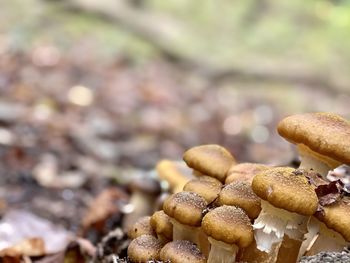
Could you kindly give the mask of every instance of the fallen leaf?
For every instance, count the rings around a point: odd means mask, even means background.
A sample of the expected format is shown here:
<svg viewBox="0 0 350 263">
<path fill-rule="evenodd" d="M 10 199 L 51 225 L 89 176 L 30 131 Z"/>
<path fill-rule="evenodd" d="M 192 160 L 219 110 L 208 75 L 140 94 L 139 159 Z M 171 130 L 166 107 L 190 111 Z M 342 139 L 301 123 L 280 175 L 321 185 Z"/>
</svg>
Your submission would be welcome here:
<svg viewBox="0 0 350 263">
<path fill-rule="evenodd" d="M 10 247 L 0 250 L 0 256 L 2 257 L 6 256 L 11 257 L 32 256 L 41 256 L 46 254 L 45 246 L 44 241 L 40 238 L 30 238 L 20 241 L 19 243 L 15 244 Z"/>
<path fill-rule="evenodd" d="M 95 256 L 96 249 L 88 240 L 81 238 L 77 238 L 69 243 L 66 249 L 57 253 L 44 256 L 39 259 L 35 258 L 35 263 L 71 263 L 69 262 L 76 263 L 84 263 L 91 259 Z"/>
<path fill-rule="evenodd" d="M 61 252 L 53 254 L 54 255 L 47 255 L 39 259 L 35 260 L 35 263 L 62 263 L 64 260 L 64 251 L 61 251 Z"/>
<path fill-rule="evenodd" d="M 88 211 L 82 222 L 84 236 L 86 236 L 89 231 L 93 230 L 98 233 L 103 235 L 106 234 L 108 220 L 114 218 L 117 220 L 121 220 L 121 213 L 120 208 L 122 203 L 126 203 L 128 197 L 125 192 L 118 188 L 108 188 L 98 195 L 96 199 L 92 202 Z"/>
<path fill-rule="evenodd" d="M 45 253 L 56 253 L 64 249 L 71 239 L 71 234 L 62 228 L 46 220 L 28 212 L 20 210 L 10 210 L 5 214 L 0 223 L 0 249 L 12 248 L 24 240 L 32 239 L 37 240 L 42 240 L 45 248 Z"/>
<path fill-rule="evenodd" d="M 334 181 L 327 184 L 320 185 L 315 189 L 317 196 L 318 196 L 320 205 L 325 206 L 330 205 L 334 203 L 340 199 L 344 194 L 348 194 L 344 188 L 344 185 L 341 180 L 336 180 L 338 181 Z"/>
<path fill-rule="evenodd" d="M 324 180 L 320 174 L 316 172 L 311 170 L 306 172 L 305 170 L 301 169 L 296 169 L 294 173 L 297 173 L 304 174 L 306 178 L 307 178 L 309 183 L 317 188 L 317 187 L 322 185 L 326 185 L 329 183 L 325 180 Z"/>
<path fill-rule="evenodd" d="M 21 263 L 21 261 L 22 257 L 16 256 L 17 257 L 6 256 L 2 256 L 4 257 L 0 257 L 0 262 L 5 263 Z"/>
</svg>

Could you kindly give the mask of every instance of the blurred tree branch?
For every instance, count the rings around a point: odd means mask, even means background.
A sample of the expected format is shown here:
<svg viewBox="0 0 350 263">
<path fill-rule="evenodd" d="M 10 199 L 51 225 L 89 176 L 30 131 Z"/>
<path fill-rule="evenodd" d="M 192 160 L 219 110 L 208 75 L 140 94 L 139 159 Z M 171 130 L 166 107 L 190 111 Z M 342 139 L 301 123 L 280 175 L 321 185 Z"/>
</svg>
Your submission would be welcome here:
<svg viewBox="0 0 350 263">
<path fill-rule="evenodd" d="M 74 0 L 66 1 L 62 0 L 66 9 L 81 12 L 86 12 L 101 16 L 102 18 L 116 23 L 145 40 L 155 47 L 166 59 L 178 64 L 187 71 L 190 70 L 204 77 L 211 82 L 215 83 L 229 81 L 233 79 L 247 81 L 259 81 L 298 84 L 312 88 L 318 88 L 323 89 L 333 95 L 335 91 L 345 93 L 349 93 L 347 82 L 346 84 L 337 79 L 333 79 L 329 76 L 320 75 L 312 72 L 289 70 L 285 67 L 281 70 L 280 64 L 273 68 L 268 68 L 256 67 L 255 65 L 264 63 L 253 63 L 247 68 L 225 68 L 212 64 L 201 57 L 194 57 L 182 51 L 179 39 L 185 34 L 191 34 L 180 21 L 174 21 L 165 16 L 161 16 L 139 6 L 124 0 Z"/>
</svg>

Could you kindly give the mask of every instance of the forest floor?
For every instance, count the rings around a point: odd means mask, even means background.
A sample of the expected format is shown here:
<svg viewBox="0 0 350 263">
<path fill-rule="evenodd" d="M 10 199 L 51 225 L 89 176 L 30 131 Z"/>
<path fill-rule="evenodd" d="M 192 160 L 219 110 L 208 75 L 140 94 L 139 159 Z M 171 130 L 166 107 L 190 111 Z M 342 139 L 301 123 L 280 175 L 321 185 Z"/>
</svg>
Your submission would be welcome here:
<svg viewBox="0 0 350 263">
<path fill-rule="evenodd" d="M 105 47 L 92 35 L 80 34 L 68 45 L 42 39 L 22 48 L 26 38 L 13 41 L 23 34 L 12 28 L 0 38 L 0 237 L 0 254 L 6 262 L 60 262 L 64 257 L 71 262 L 84 262 L 84 256 L 94 254 L 101 258 L 116 250 L 124 257 L 127 242 L 124 233 L 110 231 L 120 226 L 123 216 L 123 207 L 127 204 L 130 192 L 127 186 L 131 179 L 140 175 L 152 173 L 157 162 L 162 159 L 180 160 L 184 151 L 195 145 L 215 143 L 225 146 L 240 161 L 246 161 L 282 165 L 289 163 L 297 157 L 291 146 L 277 135 L 274 127 L 283 116 L 296 112 L 330 110 L 345 115 L 349 114 L 349 94 L 311 87 L 301 84 L 270 83 L 237 79 L 221 82 L 212 81 L 195 72 L 185 70 L 162 56 L 153 55 L 137 59 L 128 52 L 123 49 L 118 52 L 100 51 Z M 11 257 L 13 251 L 1 252 L 2 248 L 21 242 L 33 233 L 39 235 L 46 245 L 46 257 Z M 42 242 L 36 240 L 26 240 L 40 251 Z M 110 27 L 102 25 L 104 32 L 112 32 Z"/>
</svg>

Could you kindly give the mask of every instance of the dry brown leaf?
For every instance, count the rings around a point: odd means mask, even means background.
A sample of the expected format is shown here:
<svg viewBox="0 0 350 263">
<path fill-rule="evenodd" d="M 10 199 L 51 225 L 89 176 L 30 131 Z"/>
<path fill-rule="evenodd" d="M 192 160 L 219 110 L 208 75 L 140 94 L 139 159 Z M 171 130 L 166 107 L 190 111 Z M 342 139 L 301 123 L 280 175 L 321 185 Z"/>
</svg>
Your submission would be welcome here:
<svg viewBox="0 0 350 263">
<path fill-rule="evenodd" d="M 21 263 L 21 257 L 17 256 L 16 257 L 8 256 L 2 256 L 4 257 L 0 257 L 0 262 L 5 263 Z"/>
<path fill-rule="evenodd" d="M 22 241 L 8 248 L 2 249 L 0 252 L 0 256 L 4 257 L 5 256 L 11 257 L 30 256 L 40 256 L 45 255 L 46 251 L 45 250 L 45 244 L 42 238 L 30 238 Z"/>
<path fill-rule="evenodd" d="M 107 219 L 113 215 L 121 213 L 119 207 L 118 203 L 120 203 L 126 201 L 128 197 L 126 193 L 121 190 L 117 188 L 109 188 L 100 193 L 97 197 L 91 204 L 89 210 L 86 215 L 83 219 L 82 223 L 83 227 L 83 232 L 85 233 L 91 228 L 93 228 L 99 232 L 103 232 L 105 225 Z"/>
<path fill-rule="evenodd" d="M 31 248 L 30 244 L 36 245 L 34 246 L 40 249 L 40 242 L 43 242 L 47 254 L 48 253 L 56 253 L 64 249 L 71 239 L 71 234 L 61 227 L 54 224 L 29 212 L 20 210 L 10 210 L 5 215 L 0 222 L 0 250 L 2 249 L 13 248 L 18 249 L 18 244 L 20 244 L 20 248 L 24 249 L 28 247 Z M 28 243 L 20 243 L 25 240 L 33 240 Z"/>
</svg>

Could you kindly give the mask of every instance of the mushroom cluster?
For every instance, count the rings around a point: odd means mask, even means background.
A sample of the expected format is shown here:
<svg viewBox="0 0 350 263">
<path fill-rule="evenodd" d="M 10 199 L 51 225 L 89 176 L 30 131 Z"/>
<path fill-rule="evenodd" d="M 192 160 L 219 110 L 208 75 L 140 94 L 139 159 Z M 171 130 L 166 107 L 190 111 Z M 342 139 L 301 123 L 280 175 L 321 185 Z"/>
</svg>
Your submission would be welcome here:
<svg viewBox="0 0 350 263">
<path fill-rule="evenodd" d="M 278 131 L 281 136 L 296 145 L 301 159 L 300 167 L 296 169 L 291 167 L 251 163 L 238 163 L 231 153 L 220 145 L 203 145 L 194 147 L 186 151 L 183 156 L 184 163 L 169 161 L 162 161 L 156 166 L 160 180 L 165 180 L 169 186 L 170 194 L 163 203 L 160 210 L 149 216 L 145 215 L 137 220 L 129 230 L 128 235 L 132 240 L 127 251 L 131 262 L 141 262 L 156 261 L 185 263 L 190 262 L 225 263 L 241 262 L 272 263 L 296 263 L 305 255 L 314 255 L 322 251 L 340 251 L 350 244 L 350 198 L 349 193 L 340 180 L 330 182 L 327 178 L 327 173 L 342 164 L 350 165 L 350 122 L 337 115 L 329 113 L 310 113 L 291 116 L 284 119 L 278 124 Z"/>
</svg>

